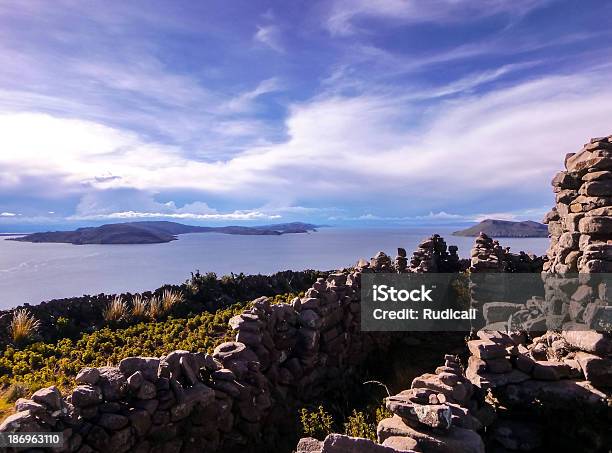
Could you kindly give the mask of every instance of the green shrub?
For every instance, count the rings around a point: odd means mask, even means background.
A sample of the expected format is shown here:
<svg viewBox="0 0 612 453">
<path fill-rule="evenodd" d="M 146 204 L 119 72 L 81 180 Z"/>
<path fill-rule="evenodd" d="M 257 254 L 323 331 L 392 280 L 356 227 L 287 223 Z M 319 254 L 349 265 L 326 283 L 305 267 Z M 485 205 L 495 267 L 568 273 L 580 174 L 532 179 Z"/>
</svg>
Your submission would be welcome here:
<svg viewBox="0 0 612 453">
<path fill-rule="evenodd" d="M 377 427 L 379 422 L 385 418 L 391 417 L 392 413 L 383 405 L 379 405 L 372 414 L 372 411 L 366 412 L 353 410 L 352 414 L 348 417 L 347 421 L 344 425 L 345 430 L 345 434 L 354 437 L 366 438 L 375 441 L 377 440 Z"/>
<path fill-rule="evenodd" d="M 321 405 L 315 410 L 311 411 L 306 408 L 302 408 L 300 411 L 300 421 L 302 434 L 307 437 L 313 437 L 322 441 L 328 434 L 333 433 L 333 418 L 329 413 L 325 411 L 324 407 Z"/>
<path fill-rule="evenodd" d="M 0 352 L 0 388 L 19 382 L 31 392 L 46 386 L 53 385 L 66 389 L 74 386 L 74 378 L 80 369 L 86 366 L 103 366 L 109 364 L 116 364 L 125 357 L 142 355 L 151 356 L 160 356 L 179 349 L 210 352 L 220 343 L 231 339 L 232 335 L 227 323 L 231 317 L 243 311 L 249 304 L 238 303 L 214 313 L 205 312 L 188 318 L 141 322 L 128 327 L 115 329 L 106 327 L 92 333 L 83 334 L 77 339 L 64 338 L 54 343 L 36 342 L 19 349 L 12 347 L 7 347 L 4 352 Z"/>
</svg>

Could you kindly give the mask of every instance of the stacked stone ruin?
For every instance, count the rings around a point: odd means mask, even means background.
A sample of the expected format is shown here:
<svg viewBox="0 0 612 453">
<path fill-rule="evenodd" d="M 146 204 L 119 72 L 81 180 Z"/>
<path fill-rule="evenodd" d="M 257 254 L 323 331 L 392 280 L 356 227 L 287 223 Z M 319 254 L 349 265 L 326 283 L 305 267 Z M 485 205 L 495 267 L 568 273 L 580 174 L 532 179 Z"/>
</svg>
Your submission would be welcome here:
<svg viewBox="0 0 612 453">
<path fill-rule="evenodd" d="M 589 451 L 601 450 L 612 441 L 605 419 L 612 381 L 612 340 L 609 334 L 611 315 L 609 303 L 610 281 L 595 274 L 611 272 L 612 207 L 612 144 L 608 138 L 593 139 L 578 153 L 568 155 L 565 162 L 566 169 L 555 176 L 552 182 L 557 204 L 544 220 L 549 226 L 551 242 L 543 268 L 544 298 L 532 297 L 515 316 L 522 316 L 517 324 L 526 329 L 530 335 L 516 333 L 509 336 L 498 332 L 479 332 L 480 339 L 467 342 L 470 354 L 466 375 L 477 389 L 489 392 L 506 407 L 518 411 L 527 411 L 535 405 L 550 411 L 572 407 L 576 412 L 583 411 L 596 419 L 603 417 L 603 430 L 590 432 L 584 448 Z M 542 445 L 542 435 L 537 418 L 513 419 L 499 420 L 488 435 L 507 449 L 528 451 Z M 513 327 L 511 317 L 506 327 Z M 554 327 L 559 331 L 545 331 Z"/>
<path fill-rule="evenodd" d="M 518 273 L 528 273 L 539 272 L 543 269 L 544 262 L 541 257 L 521 251 L 517 254 L 511 253 L 509 247 L 503 248 L 498 241 L 481 232 L 476 239 L 473 247 L 471 250 L 471 257 L 469 269 L 471 273 L 497 273 L 501 272 Z"/>
<path fill-rule="evenodd" d="M 612 136 L 602 138 L 594 138 L 578 152 L 566 155 L 565 170 L 556 174 L 552 181 L 556 204 L 543 221 L 548 224 L 551 242 L 548 254 L 549 261 L 545 265 L 545 271 L 564 274 L 573 272 L 584 273 L 612 272 L 612 247 L 610 238 L 612 233 Z"/>
</svg>

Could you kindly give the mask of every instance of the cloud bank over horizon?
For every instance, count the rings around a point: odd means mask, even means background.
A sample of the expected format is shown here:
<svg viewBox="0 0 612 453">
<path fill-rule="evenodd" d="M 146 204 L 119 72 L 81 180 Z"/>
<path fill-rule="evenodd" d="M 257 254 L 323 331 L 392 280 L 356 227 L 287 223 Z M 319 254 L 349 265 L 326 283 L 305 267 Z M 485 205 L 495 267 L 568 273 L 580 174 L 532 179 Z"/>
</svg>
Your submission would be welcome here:
<svg viewBox="0 0 612 453">
<path fill-rule="evenodd" d="M 93 6 L 67 0 L 58 2 L 6 2 L 0 5 L 0 147 L 0 231 L 15 225 L 64 224 L 145 219 L 174 219 L 202 223 L 257 222 L 302 220 L 317 223 L 360 224 L 456 223 L 481 220 L 487 217 L 538 220 L 554 200 L 548 183 L 568 152 L 575 152 L 590 137 L 612 134 L 611 33 L 599 25 L 601 16 L 612 12 L 610 3 L 593 1 L 588 9 L 563 0 L 520 0 L 516 2 L 452 0 L 392 0 L 309 2 L 298 3 L 245 1 L 203 4 L 188 2 L 110 2 Z"/>
</svg>

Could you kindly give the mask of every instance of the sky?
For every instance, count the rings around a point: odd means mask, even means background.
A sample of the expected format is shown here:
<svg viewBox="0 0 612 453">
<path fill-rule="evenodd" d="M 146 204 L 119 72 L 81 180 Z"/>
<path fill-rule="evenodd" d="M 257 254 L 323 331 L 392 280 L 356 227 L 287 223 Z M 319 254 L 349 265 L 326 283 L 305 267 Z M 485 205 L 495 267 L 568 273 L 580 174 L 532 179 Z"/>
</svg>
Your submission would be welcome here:
<svg viewBox="0 0 612 453">
<path fill-rule="evenodd" d="M 377 226 L 472 222 L 488 218 L 539 220 L 553 203 L 550 179 L 562 166 L 566 153 L 575 152 L 591 137 L 612 134 L 612 31 L 603 18 L 612 17 L 610 1 L 514 0 L 350 0 L 94 1 L 5 1 L 0 1 L 0 232 L 138 220 L 164 219 L 196 224 L 261 224 L 296 221 L 341 225 Z"/>
</svg>

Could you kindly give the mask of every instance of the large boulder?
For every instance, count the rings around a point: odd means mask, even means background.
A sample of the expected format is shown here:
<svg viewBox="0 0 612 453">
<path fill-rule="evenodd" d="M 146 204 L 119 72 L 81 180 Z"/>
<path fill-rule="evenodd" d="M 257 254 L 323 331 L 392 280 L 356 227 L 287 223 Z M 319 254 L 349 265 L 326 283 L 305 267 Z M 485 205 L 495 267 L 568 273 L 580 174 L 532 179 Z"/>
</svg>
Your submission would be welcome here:
<svg viewBox="0 0 612 453">
<path fill-rule="evenodd" d="M 61 394 L 55 385 L 50 387 L 41 389 L 37 391 L 32 395 L 31 399 L 37 403 L 44 405 L 53 411 L 60 410 L 62 402 L 61 401 Z"/>
<path fill-rule="evenodd" d="M 101 402 L 103 398 L 102 393 L 99 388 L 94 386 L 88 385 L 78 385 L 73 391 L 71 395 L 71 401 L 74 406 L 79 407 L 84 407 L 91 406 L 97 404 Z"/>
<path fill-rule="evenodd" d="M 595 387 L 612 387 L 612 360 L 584 352 L 577 352 L 576 358 L 587 380 L 589 380 Z"/>
<path fill-rule="evenodd" d="M 7 417 L 0 425 L 0 432 L 39 432 L 43 430 L 33 414 L 30 410 L 18 412 Z"/>
</svg>

